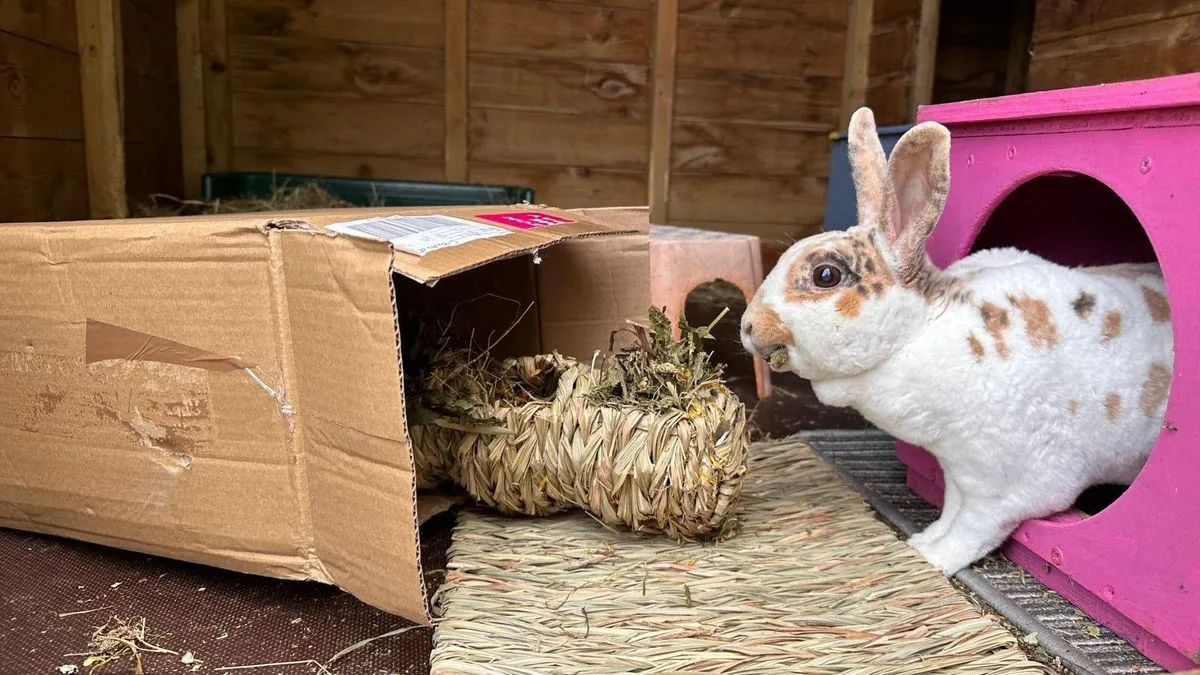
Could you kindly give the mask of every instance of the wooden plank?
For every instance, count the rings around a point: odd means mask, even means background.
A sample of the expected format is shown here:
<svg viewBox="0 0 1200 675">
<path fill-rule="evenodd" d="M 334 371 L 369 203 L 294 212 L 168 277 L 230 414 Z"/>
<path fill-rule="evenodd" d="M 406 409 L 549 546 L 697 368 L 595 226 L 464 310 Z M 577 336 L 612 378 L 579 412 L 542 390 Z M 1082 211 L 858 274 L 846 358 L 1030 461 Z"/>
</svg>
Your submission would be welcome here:
<svg viewBox="0 0 1200 675">
<path fill-rule="evenodd" d="M 473 55 L 479 53 L 506 54 L 611 62 L 649 63 L 653 31 L 653 14 L 648 11 L 610 8 L 554 2 L 535 2 L 528 0 L 472 0 L 470 7 L 470 50 Z"/>
<path fill-rule="evenodd" d="M 1004 94 L 1013 94 L 1025 91 L 1028 77 L 1036 0 L 1015 0 L 1010 29 L 1010 38 L 1005 73 Z"/>
<path fill-rule="evenodd" d="M 264 149 L 260 148 L 236 148 L 234 169 L 238 171 L 271 171 L 283 173 L 297 173 L 358 178 L 380 178 L 437 181 L 444 179 L 444 166 L 441 160 L 425 160 L 351 154 Z"/>
<path fill-rule="evenodd" d="M 0 222 L 28 222 L 50 220 L 84 220 L 89 216 L 88 187 L 84 142 L 77 140 L 60 140 L 0 138 L 0 157 L 5 158 L 0 164 Z"/>
<path fill-rule="evenodd" d="M 583 166 L 549 166 L 522 164 L 497 164 L 472 162 L 470 166 L 470 182 L 525 186 L 534 189 L 537 202 L 561 208 L 579 208 L 641 205 L 647 203 L 647 186 L 645 173 L 638 171 L 595 169 Z"/>
<path fill-rule="evenodd" d="M 1030 65 L 1029 86 L 1030 90 L 1040 90 L 1133 80 L 1190 72 L 1200 70 L 1200 51 L 1194 47 L 1200 40 L 1200 14 L 1142 24 L 1106 32 L 1059 40 L 1047 45 L 1035 46 Z"/>
<path fill-rule="evenodd" d="M 280 38 L 249 36 L 233 36 L 229 39 L 231 88 L 235 93 L 256 91 L 303 94 L 311 96 L 389 100 L 441 104 L 444 99 L 443 59 L 439 51 L 428 49 L 332 41 L 307 38 Z"/>
<path fill-rule="evenodd" d="M 877 26 L 903 20 L 914 19 L 919 16 L 921 0 L 874 0 L 873 19 Z"/>
<path fill-rule="evenodd" d="M 690 122 L 676 121 L 674 128 L 671 169 L 673 174 L 700 173 L 754 175 L 790 175 L 825 176 L 828 172 L 828 159 L 831 149 L 828 131 L 800 131 L 752 125 L 711 122 Z"/>
<path fill-rule="evenodd" d="M 918 16 L 913 15 L 886 22 L 875 21 L 872 29 L 869 59 L 870 65 L 868 71 L 871 76 L 885 75 L 900 72 L 912 73 L 915 69 Z"/>
<path fill-rule="evenodd" d="M 402 4 L 377 0 L 229 0 L 230 34 L 325 39 L 397 46 L 441 48 L 445 39 L 443 0 L 403 0 Z"/>
<path fill-rule="evenodd" d="M 1153 22 L 1165 19 L 1200 13 L 1200 0 L 1093 0 L 1086 2 L 1075 0 L 1037 0 L 1033 31 L 1033 42 L 1037 44 Z"/>
<path fill-rule="evenodd" d="M 469 98 L 471 107 L 567 113 L 645 119 L 649 117 L 650 99 L 649 83 L 650 69 L 648 65 L 571 60 L 555 60 L 508 55 L 472 54 L 469 65 Z"/>
<path fill-rule="evenodd" d="M 207 167 L 205 135 L 204 82 L 204 62 L 201 31 L 201 0 L 179 0 L 177 20 L 177 54 L 179 90 L 179 99 L 183 196 L 189 199 L 200 198 L 202 177 Z"/>
<path fill-rule="evenodd" d="M 443 112 L 440 106 L 379 101 L 326 99 L 297 96 L 255 93 L 236 95 L 233 101 L 235 146 L 282 150 L 342 153 L 433 159 L 443 158 Z"/>
<path fill-rule="evenodd" d="M 795 122 L 817 122 L 832 130 L 839 118 L 839 89 L 843 80 L 839 77 L 816 77 L 794 78 L 725 71 L 706 71 L 680 68 L 677 73 L 675 96 L 675 112 L 677 118 L 784 123 Z"/>
<path fill-rule="evenodd" d="M 0 2 L 0 31 L 12 33 L 40 43 L 70 52 L 77 52 L 77 31 L 75 21 L 75 0 L 42 0 L 38 2 Z"/>
<path fill-rule="evenodd" d="M 975 45 L 951 44 L 943 43 L 939 48 L 939 54 L 933 103 L 941 103 L 1004 95 L 1008 55 L 1007 50 L 996 50 L 981 48 Z"/>
<path fill-rule="evenodd" d="M 914 71 L 911 80 L 911 92 L 909 97 L 910 113 L 909 119 L 915 119 L 918 108 L 932 102 L 934 82 L 937 60 L 941 0 L 922 0 L 920 16 L 918 21 Z"/>
<path fill-rule="evenodd" d="M 677 60 L 680 68 L 749 72 L 797 77 L 808 76 L 841 77 L 843 68 L 842 56 L 845 39 L 843 29 L 818 26 L 714 18 L 703 16 L 681 16 L 679 20 L 678 53 Z"/>
<path fill-rule="evenodd" d="M 203 89 L 205 121 L 205 156 L 208 171 L 217 172 L 227 171 L 232 164 L 234 130 L 233 125 L 233 109 L 229 70 L 226 0 L 200 0 L 200 10 L 203 65 Z"/>
<path fill-rule="evenodd" d="M 0 92 L 0 136 L 53 138 L 78 140 L 83 138 L 83 124 L 80 91 L 80 62 L 77 55 L 7 33 L 0 33 L 0 78 L 3 82 Z"/>
<path fill-rule="evenodd" d="M 838 119 L 839 127 L 845 128 L 853 112 L 864 105 L 866 100 L 871 52 L 871 38 L 873 19 L 874 0 L 851 0 L 848 9 L 846 36 L 844 47 L 843 81 Z"/>
<path fill-rule="evenodd" d="M 1003 95 L 1012 31 L 1013 16 L 1016 4 L 1031 0 L 1014 0 L 1014 2 L 997 3 L 943 2 L 938 37 L 938 53 L 932 102 L 939 103 Z"/>
<path fill-rule="evenodd" d="M 77 4 L 76 15 L 80 65 L 80 77 L 90 213 L 92 218 L 121 218 L 127 215 L 125 175 L 124 134 L 122 118 L 122 71 L 120 0 L 95 0 Z"/>
<path fill-rule="evenodd" d="M 657 7 L 653 68 L 654 75 L 648 180 L 648 191 L 651 223 L 666 224 L 669 219 L 670 182 L 672 163 L 672 139 L 675 89 L 677 69 L 676 62 L 678 38 L 678 8 L 676 0 L 660 0 Z"/>
<path fill-rule="evenodd" d="M 817 26 L 840 30 L 845 28 L 846 12 L 842 3 L 824 0 L 719 0 L 679 0 L 679 11 L 681 15 L 704 16 L 725 19 L 738 19 Z"/>
<path fill-rule="evenodd" d="M 649 146 L 649 129 L 644 121 L 516 111 L 471 109 L 470 114 L 470 156 L 472 161 L 503 163 L 522 163 L 564 166 L 582 165 L 601 168 L 646 170 Z"/>
<path fill-rule="evenodd" d="M 173 148 L 174 154 L 179 154 L 182 140 L 179 101 L 180 94 L 177 86 L 135 73 L 126 72 L 123 114 L 126 142 L 146 144 L 164 148 Z"/>
<path fill-rule="evenodd" d="M 672 222 L 695 221 L 777 224 L 804 230 L 822 221 L 825 208 L 825 182 L 822 178 L 799 176 L 746 176 L 681 174 L 673 177 L 671 185 Z"/>
<path fill-rule="evenodd" d="M 176 23 L 176 4 L 177 0 L 129 0 L 143 11 L 153 16 L 160 21 L 173 27 Z"/>
<path fill-rule="evenodd" d="M 872 76 L 869 81 L 866 104 L 872 109 L 878 126 L 898 125 L 905 123 L 909 115 L 908 98 L 911 92 L 911 72 L 898 71 L 877 76 Z"/>
<path fill-rule="evenodd" d="M 127 71 L 157 79 L 165 83 L 178 84 L 177 44 L 174 24 L 166 25 L 160 17 L 150 13 L 141 5 L 129 0 L 121 0 L 121 29 L 124 66 Z"/>
<path fill-rule="evenodd" d="M 182 176 L 182 157 L 179 147 L 163 146 L 128 141 L 125 146 L 127 191 L 131 202 L 135 204 L 133 212 L 136 216 L 136 204 L 145 201 L 150 195 L 158 193 L 180 196 L 184 191 Z"/>
<path fill-rule="evenodd" d="M 446 180 L 452 182 L 466 182 L 468 174 L 469 137 L 468 110 L 468 61 L 469 23 L 468 0 L 445 0 L 445 115 L 444 144 Z"/>
</svg>

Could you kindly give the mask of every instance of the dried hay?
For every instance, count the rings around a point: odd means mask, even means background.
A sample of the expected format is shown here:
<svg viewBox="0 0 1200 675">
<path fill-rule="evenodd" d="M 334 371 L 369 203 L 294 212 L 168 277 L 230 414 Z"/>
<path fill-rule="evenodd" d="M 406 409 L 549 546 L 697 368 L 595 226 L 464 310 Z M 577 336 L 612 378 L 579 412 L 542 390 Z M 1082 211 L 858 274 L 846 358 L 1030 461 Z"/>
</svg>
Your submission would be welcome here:
<svg viewBox="0 0 1200 675">
<path fill-rule="evenodd" d="M 739 514 L 743 533 L 717 545 L 678 544 L 664 538 L 642 539 L 597 528 L 580 514 L 534 520 L 513 520 L 473 509 L 459 515 L 445 582 L 438 596 L 431 674 L 565 674 L 676 672 L 751 674 L 778 673 L 888 675 L 943 672 L 998 675 L 1052 672 L 1024 656 L 1013 636 L 977 609 L 870 512 L 870 508 L 801 442 L 753 446 Z"/>
<path fill-rule="evenodd" d="M 677 539 L 719 538 L 734 529 L 733 515 L 744 475 L 747 442 L 745 405 L 721 382 L 721 371 L 703 348 L 712 327 L 691 328 L 681 319 L 679 341 L 672 338 L 670 323 L 660 311 L 652 310 L 650 326 L 631 326 L 636 345 L 590 365 L 556 354 L 493 361 L 483 352 L 445 348 L 447 337 L 424 362 L 418 357 L 409 367 L 421 375 L 409 384 L 410 423 L 420 490 L 451 484 L 461 487 L 480 503 L 504 513 L 543 516 L 574 508 L 583 509 L 606 525 L 643 533 L 665 533 Z"/>
<path fill-rule="evenodd" d="M 146 619 L 142 617 L 123 619 L 113 617 L 104 625 L 96 629 L 91 637 L 86 653 L 67 655 L 84 657 L 83 666 L 90 675 L 100 672 L 111 664 L 132 658 L 135 675 L 141 675 L 145 672 L 142 655 L 147 653 L 166 654 L 179 656 L 178 652 L 155 645 L 149 641 Z"/>
<path fill-rule="evenodd" d="M 166 194 L 152 194 L 144 201 L 132 203 L 131 212 L 135 217 L 170 217 L 215 214 L 328 209 L 333 208 L 352 208 L 356 206 L 334 195 L 315 182 L 307 182 L 295 186 L 284 184 L 273 186 L 272 192 L 266 196 L 207 201 L 182 199 Z M 377 196 L 370 201 L 372 206 L 381 204 L 381 199 Z"/>
</svg>

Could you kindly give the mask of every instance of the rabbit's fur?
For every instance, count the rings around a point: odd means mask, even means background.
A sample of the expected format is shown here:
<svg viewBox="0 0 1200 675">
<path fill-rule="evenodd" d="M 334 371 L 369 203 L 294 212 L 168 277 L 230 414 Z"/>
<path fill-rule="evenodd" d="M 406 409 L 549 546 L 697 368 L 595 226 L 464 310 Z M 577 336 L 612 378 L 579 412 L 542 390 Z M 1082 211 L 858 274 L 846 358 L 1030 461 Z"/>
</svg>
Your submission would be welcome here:
<svg viewBox="0 0 1200 675">
<path fill-rule="evenodd" d="M 858 223 L 847 231 L 818 234 L 793 244 L 757 291 L 742 319 L 742 342 L 747 349 L 812 382 L 817 398 L 826 405 L 854 408 L 877 427 L 936 456 L 946 477 L 945 505 L 940 519 L 908 541 L 929 561 L 951 576 L 995 549 L 1026 519 L 1048 516 L 1070 508 L 1083 489 L 1101 483 L 1130 484 L 1144 464 L 1160 431 L 1173 369 L 1173 341 L 1162 273 L 1154 263 L 1071 269 L 1016 249 L 981 250 L 939 271 L 928 258 L 924 244 L 941 213 L 949 186 L 949 131 L 930 121 L 908 130 L 886 160 L 869 108 L 855 112 L 850 125 L 849 152 L 858 203 Z"/>
</svg>

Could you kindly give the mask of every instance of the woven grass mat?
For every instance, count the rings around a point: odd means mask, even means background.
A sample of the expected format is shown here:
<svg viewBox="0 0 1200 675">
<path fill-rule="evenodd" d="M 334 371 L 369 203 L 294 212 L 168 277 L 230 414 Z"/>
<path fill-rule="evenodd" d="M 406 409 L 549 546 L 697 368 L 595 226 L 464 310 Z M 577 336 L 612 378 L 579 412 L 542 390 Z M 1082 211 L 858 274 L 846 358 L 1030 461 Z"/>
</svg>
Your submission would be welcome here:
<svg viewBox="0 0 1200 675">
<path fill-rule="evenodd" d="M 460 516 L 451 547 L 446 582 L 441 591 L 432 658 L 432 674 L 653 673 L 847 673 L 883 675 L 938 672 L 1000 675 L 1050 672 L 1024 655 L 1011 633 L 978 610 L 871 513 L 865 502 L 801 442 L 755 445 L 738 515 L 743 527 L 738 536 L 717 545 L 678 545 L 663 537 L 637 537 L 608 531 L 585 515 L 515 520 L 469 510 Z"/>
</svg>

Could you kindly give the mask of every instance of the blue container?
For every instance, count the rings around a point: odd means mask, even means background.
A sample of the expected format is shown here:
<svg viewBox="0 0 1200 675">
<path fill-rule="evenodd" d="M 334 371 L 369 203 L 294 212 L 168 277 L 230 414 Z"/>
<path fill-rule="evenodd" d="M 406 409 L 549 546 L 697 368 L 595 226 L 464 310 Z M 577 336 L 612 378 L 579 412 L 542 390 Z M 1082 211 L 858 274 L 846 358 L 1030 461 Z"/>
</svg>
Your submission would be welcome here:
<svg viewBox="0 0 1200 675">
<path fill-rule="evenodd" d="M 847 133 L 841 132 L 831 135 L 833 145 L 828 179 L 826 209 L 823 227 L 824 231 L 845 230 L 856 224 L 856 200 L 848 157 Z M 882 127 L 876 128 L 886 155 L 890 155 L 892 149 L 901 136 L 914 125 L 909 124 Z"/>
</svg>

